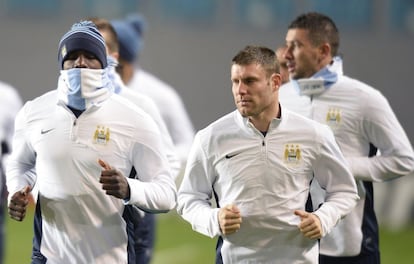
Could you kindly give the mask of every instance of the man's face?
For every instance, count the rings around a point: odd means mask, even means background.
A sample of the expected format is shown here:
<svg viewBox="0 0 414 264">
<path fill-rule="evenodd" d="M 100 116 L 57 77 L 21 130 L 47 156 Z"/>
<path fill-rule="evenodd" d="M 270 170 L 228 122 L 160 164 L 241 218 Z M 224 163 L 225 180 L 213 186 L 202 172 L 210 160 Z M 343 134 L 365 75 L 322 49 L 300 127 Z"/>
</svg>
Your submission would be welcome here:
<svg viewBox="0 0 414 264">
<path fill-rule="evenodd" d="M 80 51 L 76 51 L 72 52 L 68 55 L 63 63 L 63 69 L 66 70 L 74 68 L 81 68 L 98 69 L 102 69 L 102 66 L 100 62 L 96 57 L 96 56 L 91 53 L 87 52 L 88 51 L 78 50 Z"/>
<path fill-rule="evenodd" d="M 277 89 L 273 80 L 273 76 L 267 76 L 265 69 L 260 65 L 256 64 L 244 65 L 233 64 L 231 68 L 231 72 L 232 90 L 235 103 L 242 116 L 247 117 L 258 117 L 266 112 L 270 106 L 274 106 L 277 102 L 277 98 L 274 96 Z M 280 76 L 276 79 L 280 82 Z"/>
<path fill-rule="evenodd" d="M 318 47 L 313 46 L 309 38 L 308 31 L 303 29 L 289 29 L 286 36 L 286 44 L 287 48 L 284 56 L 287 61 L 287 67 L 291 78 L 294 79 L 309 78 L 321 69 L 320 63 L 321 59 L 320 55 L 322 50 Z"/>
</svg>

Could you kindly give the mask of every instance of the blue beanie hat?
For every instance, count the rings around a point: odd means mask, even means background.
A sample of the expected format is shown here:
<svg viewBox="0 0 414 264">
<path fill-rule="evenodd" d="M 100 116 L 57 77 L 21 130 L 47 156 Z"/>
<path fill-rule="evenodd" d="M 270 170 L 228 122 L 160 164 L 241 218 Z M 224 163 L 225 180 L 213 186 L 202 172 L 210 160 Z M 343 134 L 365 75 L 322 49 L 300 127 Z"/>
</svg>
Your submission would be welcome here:
<svg viewBox="0 0 414 264">
<path fill-rule="evenodd" d="M 141 50 L 143 45 L 142 37 L 143 33 L 146 28 L 146 24 L 144 19 L 142 16 L 135 14 L 127 16 L 124 20 L 115 20 L 111 21 L 111 25 L 112 25 L 116 32 L 119 44 L 119 51 L 120 57 L 128 62 L 133 63 L 137 58 L 138 54 Z"/>
<path fill-rule="evenodd" d="M 82 21 L 72 25 L 71 29 L 62 37 L 59 43 L 58 54 L 58 60 L 62 69 L 63 67 L 63 63 L 66 59 L 69 54 L 75 51 L 82 50 L 86 51 L 94 55 L 100 62 L 103 68 L 107 68 L 107 59 L 105 41 L 93 22 L 89 21 Z"/>
</svg>

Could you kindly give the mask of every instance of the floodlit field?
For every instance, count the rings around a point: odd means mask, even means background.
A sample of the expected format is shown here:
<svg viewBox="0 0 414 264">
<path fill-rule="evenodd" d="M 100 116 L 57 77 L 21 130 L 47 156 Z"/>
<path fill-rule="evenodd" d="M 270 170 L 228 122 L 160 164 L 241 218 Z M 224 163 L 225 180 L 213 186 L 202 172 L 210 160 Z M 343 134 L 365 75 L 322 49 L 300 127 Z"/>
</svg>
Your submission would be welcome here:
<svg viewBox="0 0 414 264">
<path fill-rule="evenodd" d="M 152 264 L 170 264 L 181 263 L 179 264 L 194 263 L 202 264 L 205 263 L 214 263 L 215 251 L 215 240 L 201 235 L 192 231 L 190 225 L 185 222 L 174 212 L 167 214 L 158 216 L 157 243 L 154 258 Z M 30 263 L 30 258 L 32 245 L 33 229 L 33 212 L 34 208 L 30 208 L 29 213 L 23 222 L 19 222 L 12 220 L 8 217 L 6 223 L 6 232 L 7 236 L 6 240 L 6 259 L 5 264 L 19 264 Z"/>
<path fill-rule="evenodd" d="M 179 217 L 174 211 L 170 213 L 158 216 L 158 230 L 156 248 L 154 258 L 152 264 L 213 264 L 215 253 L 215 240 L 201 235 L 192 231 L 190 225 Z M 24 222 L 18 222 L 8 219 L 6 230 L 7 235 L 6 252 L 6 259 L 5 264 L 19 264 L 30 263 L 31 246 L 31 242 L 33 234 L 32 227 L 32 217 L 33 208 L 31 208 L 30 213 Z M 412 246 L 414 242 L 414 225 L 398 232 L 392 232 L 385 230 L 381 230 L 381 254 L 382 264 L 409 264 L 413 263 L 414 253 Z"/>
</svg>

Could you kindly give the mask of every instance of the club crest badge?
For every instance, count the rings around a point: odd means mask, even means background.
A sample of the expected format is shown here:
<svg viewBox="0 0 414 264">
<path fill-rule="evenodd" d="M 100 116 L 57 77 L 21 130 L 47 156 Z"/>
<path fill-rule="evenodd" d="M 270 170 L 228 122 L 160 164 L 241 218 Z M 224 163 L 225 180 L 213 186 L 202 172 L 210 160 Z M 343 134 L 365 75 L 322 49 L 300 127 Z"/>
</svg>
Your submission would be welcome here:
<svg viewBox="0 0 414 264">
<path fill-rule="evenodd" d="M 331 127 L 333 129 L 338 128 L 341 123 L 342 118 L 342 114 L 341 109 L 335 108 L 329 108 L 326 117 L 326 121 L 327 125 Z"/>
<path fill-rule="evenodd" d="M 61 56 L 63 59 L 66 55 L 67 53 L 67 49 L 65 44 L 61 49 Z"/>
<path fill-rule="evenodd" d="M 284 151 L 284 161 L 286 164 L 293 165 L 299 164 L 302 158 L 301 149 L 299 144 L 289 143 L 290 144 L 285 144 Z"/>
<path fill-rule="evenodd" d="M 98 125 L 95 131 L 93 138 L 93 142 L 96 144 L 106 145 L 108 142 L 110 138 L 110 132 L 109 128 L 105 128 L 105 126 L 100 126 Z"/>
</svg>

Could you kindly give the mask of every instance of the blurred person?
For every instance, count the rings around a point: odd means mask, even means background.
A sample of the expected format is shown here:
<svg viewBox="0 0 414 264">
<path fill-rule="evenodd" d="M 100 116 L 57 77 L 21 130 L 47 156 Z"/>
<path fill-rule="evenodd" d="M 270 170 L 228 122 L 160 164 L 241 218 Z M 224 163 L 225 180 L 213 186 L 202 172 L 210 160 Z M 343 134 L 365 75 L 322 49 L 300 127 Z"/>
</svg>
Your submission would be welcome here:
<svg viewBox="0 0 414 264">
<path fill-rule="evenodd" d="M 274 51 L 265 47 L 255 46 L 248 46 L 236 54 L 232 60 L 231 71 L 232 92 L 237 109 L 217 120 L 196 134 L 186 166 L 184 177 L 178 193 L 177 211 L 196 231 L 210 237 L 220 236 L 217 248 L 216 263 L 318 263 L 318 239 L 326 235 L 355 205 L 358 198 L 355 183 L 330 129 L 325 126 L 280 107 L 278 100 L 278 92 L 281 82 L 278 63 Z M 309 193 L 310 183 L 315 177 L 328 192 L 325 203 L 312 214 L 305 211 Z M 219 208 L 212 207 L 210 200 L 214 194 Z"/>
<path fill-rule="evenodd" d="M 286 49 L 286 47 L 285 46 L 281 46 L 276 49 L 275 53 L 280 66 L 280 70 L 281 80 L 282 84 L 289 82 L 289 73 L 288 71 L 286 62 L 287 62 L 283 55 Z"/>
<path fill-rule="evenodd" d="M 413 215 L 414 211 L 414 193 L 412 190 L 412 186 L 414 186 L 414 175 L 408 175 L 408 176 L 399 178 L 395 180 L 384 182 L 386 183 L 374 183 L 375 195 L 375 209 L 378 218 L 379 226 L 394 232 L 398 232 L 414 224 L 414 219 Z"/>
<path fill-rule="evenodd" d="M 362 82 L 344 75 L 342 69 L 342 59 L 338 56 L 339 42 L 339 32 L 333 20 L 324 14 L 312 12 L 303 14 L 295 18 L 288 27 L 286 38 L 287 49 L 284 54 L 287 64 L 291 81 L 280 89 L 280 100 L 282 105 L 290 109 L 296 109 L 312 119 L 330 127 L 346 159 L 358 187 L 358 193 L 361 198 L 353 211 L 348 215 L 326 236 L 320 240 L 320 263 L 362 263 L 380 263 L 378 224 L 374 210 L 373 197 L 373 182 L 379 182 L 391 180 L 411 173 L 414 168 L 414 159 L 413 150 L 405 132 L 386 99 L 379 91 Z M 319 188 L 315 180 L 312 185 L 311 192 L 314 208 L 324 205 L 323 198 L 326 190 Z"/>
<path fill-rule="evenodd" d="M 105 40 L 108 55 L 113 63 L 110 73 L 111 80 L 113 80 L 115 87 L 115 93 L 116 93 L 126 98 L 148 113 L 156 122 L 159 127 L 162 136 L 161 138 L 164 144 L 165 150 L 172 169 L 172 174 L 175 180 L 176 179 L 181 169 L 181 164 L 175 152 L 175 149 L 171 137 L 158 109 L 152 99 L 140 93 L 139 90 L 133 90 L 126 87 L 125 86 L 119 75 L 115 70 L 119 56 L 119 45 L 116 33 L 110 22 L 108 20 L 100 18 L 91 18 L 90 20 L 95 24 Z M 150 213 L 146 213 L 138 208 L 133 211 L 135 216 L 133 220 L 134 232 L 134 238 L 135 262 L 138 264 L 150 263 L 153 254 L 155 226 L 156 222 L 155 215 Z"/>
<path fill-rule="evenodd" d="M 4 259 L 5 237 L 5 215 L 7 204 L 7 196 L 6 179 L 4 171 L 4 166 L 7 156 L 11 152 L 12 144 L 12 140 L 14 129 L 14 123 L 15 117 L 22 105 L 22 100 L 19 94 L 15 88 L 8 84 L 0 81 L 0 141 L 1 145 L 0 168 L 0 263 L 3 263 Z"/>
<path fill-rule="evenodd" d="M 28 195 L 36 181 L 38 196 L 34 218 L 36 231 L 33 241 L 32 263 L 129 263 L 128 222 L 124 219 L 127 205 L 135 205 L 145 210 L 164 212 L 175 207 L 176 189 L 169 164 L 165 155 L 158 127 L 151 117 L 142 110 L 123 98 L 113 93 L 113 87 L 108 74 L 108 64 L 104 39 L 91 21 L 82 21 L 72 25 L 71 29 L 63 35 L 59 43 L 58 54 L 59 67 L 61 68 L 57 89 L 49 92 L 26 103 L 19 112 L 16 118 L 12 152 L 6 167 L 7 185 L 9 192 L 9 214 L 12 219 L 19 221 L 24 219 L 28 202 Z M 138 172 L 137 178 L 126 177 L 134 167 Z"/>
<path fill-rule="evenodd" d="M 158 107 L 165 122 L 175 145 L 179 156 L 184 165 L 194 136 L 194 129 L 190 118 L 185 108 L 183 101 L 175 89 L 158 78 L 143 69 L 139 64 L 139 57 L 142 51 L 143 45 L 143 35 L 146 25 L 143 17 L 136 14 L 132 14 L 121 20 L 113 20 L 111 22 L 117 34 L 120 48 L 119 52 L 120 74 L 122 79 L 127 86 L 144 94 L 152 98 Z"/>
</svg>

